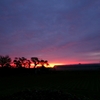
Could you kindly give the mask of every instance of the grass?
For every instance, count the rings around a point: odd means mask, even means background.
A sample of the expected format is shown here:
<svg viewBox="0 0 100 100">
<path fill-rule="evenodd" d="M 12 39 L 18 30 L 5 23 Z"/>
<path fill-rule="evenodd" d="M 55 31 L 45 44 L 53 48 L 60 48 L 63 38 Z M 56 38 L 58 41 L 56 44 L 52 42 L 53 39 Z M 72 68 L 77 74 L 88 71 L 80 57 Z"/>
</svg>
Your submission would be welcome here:
<svg viewBox="0 0 100 100">
<path fill-rule="evenodd" d="M 83 98 L 85 96 L 91 99 L 88 100 L 99 100 L 100 96 L 99 94 L 100 92 L 100 72 L 98 71 L 57 71 L 59 72 L 55 72 L 44 74 L 28 74 L 22 73 L 24 74 L 9 75 L 1 76 L 0 79 L 0 96 L 4 96 L 12 94 L 17 92 L 20 91 L 27 89 L 31 89 L 44 90 L 62 90 L 62 91 L 77 95 L 78 96 Z"/>
</svg>

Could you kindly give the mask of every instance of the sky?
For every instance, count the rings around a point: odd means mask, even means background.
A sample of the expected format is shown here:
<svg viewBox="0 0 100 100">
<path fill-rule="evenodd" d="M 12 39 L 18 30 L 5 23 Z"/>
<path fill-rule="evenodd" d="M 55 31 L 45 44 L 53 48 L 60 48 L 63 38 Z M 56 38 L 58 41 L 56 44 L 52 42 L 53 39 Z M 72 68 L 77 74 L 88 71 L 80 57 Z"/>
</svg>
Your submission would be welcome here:
<svg viewBox="0 0 100 100">
<path fill-rule="evenodd" d="M 15 57 L 23 57 L 23 56 L 29 59 L 32 57 L 37 57 L 40 59 L 49 60 L 47 61 L 51 64 L 68 64 L 89 63 L 99 63 L 100 61 L 100 0 L 0 0 L 0 55 L 9 55 L 12 59 Z"/>
</svg>

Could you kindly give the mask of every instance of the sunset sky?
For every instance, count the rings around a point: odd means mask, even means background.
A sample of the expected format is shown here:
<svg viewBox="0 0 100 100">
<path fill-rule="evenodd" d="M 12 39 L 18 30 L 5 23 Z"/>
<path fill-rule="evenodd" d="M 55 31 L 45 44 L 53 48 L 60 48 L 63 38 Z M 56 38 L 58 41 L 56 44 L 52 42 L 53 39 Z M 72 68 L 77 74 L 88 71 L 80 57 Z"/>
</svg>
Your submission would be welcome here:
<svg viewBox="0 0 100 100">
<path fill-rule="evenodd" d="M 65 64 L 92 63 L 99 63 L 100 61 L 100 0 L 0 0 L 0 55 L 9 55 L 12 59 L 15 57 L 27 57 L 25 58 L 37 57 L 41 59 L 48 60 L 50 64 Z"/>
</svg>

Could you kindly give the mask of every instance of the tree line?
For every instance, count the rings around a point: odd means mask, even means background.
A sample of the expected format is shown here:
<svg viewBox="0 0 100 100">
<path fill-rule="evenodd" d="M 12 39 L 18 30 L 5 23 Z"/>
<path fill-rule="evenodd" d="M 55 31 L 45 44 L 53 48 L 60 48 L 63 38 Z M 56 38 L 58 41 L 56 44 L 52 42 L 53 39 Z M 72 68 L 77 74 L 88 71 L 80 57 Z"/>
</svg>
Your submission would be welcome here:
<svg viewBox="0 0 100 100">
<path fill-rule="evenodd" d="M 45 64 L 47 67 L 49 64 L 47 60 L 42 60 L 37 57 L 31 57 L 31 59 L 30 60 L 24 57 L 15 57 L 13 61 L 9 56 L 9 55 L 4 56 L 0 55 L 0 66 L 3 68 L 7 67 L 8 68 L 12 68 L 10 67 L 15 68 L 30 68 L 32 63 L 34 64 L 33 68 L 34 68 L 38 67 L 36 66 L 39 65 L 43 68 L 45 68 Z M 15 66 L 12 66 L 12 62 L 13 64 Z"/>
</svg>

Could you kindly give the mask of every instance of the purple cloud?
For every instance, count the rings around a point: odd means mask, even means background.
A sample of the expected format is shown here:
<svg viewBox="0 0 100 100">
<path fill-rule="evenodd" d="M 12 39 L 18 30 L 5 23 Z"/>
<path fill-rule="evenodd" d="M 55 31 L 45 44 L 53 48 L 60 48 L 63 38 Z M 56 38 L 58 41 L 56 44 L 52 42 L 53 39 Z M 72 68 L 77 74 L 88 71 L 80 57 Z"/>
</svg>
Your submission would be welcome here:
<svg viewBox="0 0 100 100">
<path fill-rule="evenodd" d="M 8 0 L 2 0 L 4 1 L 0 1 L 0 54 L 4 55 L 8 54 L 12 56 L 12 57 L 17 56 L 23 56 L 27 57 L 36 56 L 49 60 L 49 62 L 60 62 L 65 64 L 73 62 L 75 63 L 82 62 L 98 62 L 100 59 L 100 55 L 88 55 L 91 53 L 95 53 L 100 52 L 100 41 L 99 43 L 100 37 L 100 27 L 99 29 L 100 23 L 100 1 L 98 0 L 67 0 L 49 0 L 51 1 L 43 0 L 27 0 Z"/>
</svg>

